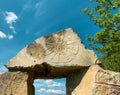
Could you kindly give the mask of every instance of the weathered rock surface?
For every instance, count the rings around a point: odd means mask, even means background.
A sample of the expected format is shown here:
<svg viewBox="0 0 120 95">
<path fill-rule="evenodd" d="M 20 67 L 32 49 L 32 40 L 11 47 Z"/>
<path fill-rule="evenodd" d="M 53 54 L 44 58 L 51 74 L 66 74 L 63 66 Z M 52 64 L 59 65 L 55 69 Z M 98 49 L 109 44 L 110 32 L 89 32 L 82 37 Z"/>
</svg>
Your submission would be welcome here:
<svg viewBox="0 0 120 95">
<path fill-rule="evenodd" d="M 0 72 L 0 76 L 1 75 L 5 72 Z"/>
<path fill-rule="evenodd" d="M 67 78 L 66 85 L 66 90 L 67 90 L 66 94 L 69 95 L 120 95 L 120 73 L 110 71 L 106 70 L 104 70 L 100 67 L 97 65 L 92 65 L 88 70 L 88 66 L 87 68 L 83 68 L 79 70 L 68 74 L 66 78 Z M 19 72 L 12 72 L 4 73 L 1 75 L 0 76 L 0 95 L 34 95 L 34 89 L 33 84 L 34 76 L 31 74 L 25 73 L 27 72 L 23 72 L 17 71 Z"/>
<path fill-rule="evenodd" d="M 32 75 L 30 78 L 29 74 L 28 74 L 24 72 L 25 73 L 21 72 L 8 72 L 6 73 L 2 73 L 4 74 L 0 75 L 0 95 L 34 95 L 34 93 L 33 80 Z"/>
<path fill-rule="evenodd" d="M 83 67 L 87 67 L 98 62 L 98 59 L 94 52 L 91 50 L 86 49 L 84 45 L 81 42 L 81 41 L 75 32 L 70 28 L 66 29 L 48 36 L 42 37 L 38 39 L 34 42 L 30 44 L 23 49 L 12 59 L 8 62 L 7 62 L 6 66 L 10 71 L 21 70 L 31 71 L 35 73 L 39 73 L 39 76 L 44 77 L 42 78 L 49 77 L 66 77 L 67 74 L 74 71 L 75 70 L 77 70 Z"/>
<path fill-rule="evenodd" d="M 85 75 L 82 79 L 80 83 L 76 87 L 73 91 L 71 95 L 120 95 L 120 73 L 113 72 L 108 70 L 104 70 L 98 66 L 96 65 L 92 65 L 94 66 L 91 66 Z"/>
</svg>

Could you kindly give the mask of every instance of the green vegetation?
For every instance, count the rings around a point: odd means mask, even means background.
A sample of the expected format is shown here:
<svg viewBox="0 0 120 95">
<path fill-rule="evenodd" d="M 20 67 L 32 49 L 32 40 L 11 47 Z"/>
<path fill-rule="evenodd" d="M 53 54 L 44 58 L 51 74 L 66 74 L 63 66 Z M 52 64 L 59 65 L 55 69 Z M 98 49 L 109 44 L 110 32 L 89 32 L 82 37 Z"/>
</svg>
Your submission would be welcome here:
<svg viewBox="0 0 120 95">
<path fill-rule="evenodd" d="M 120 72 L 120 0 L 89 0 L 95 2 L 96 2 L 96 6 L 94 8 L 90 9 L 87 8 L 83 9 L 83 12 L 87 14 L 94 23 L 102 29 L 98 32 L 97 31 L 94 37 L 90 36 L 87 36 L 87 38 L 90 42 L 90 45 L 92 49 L 96 50 L 103 55 L 102 56 L 100 59 L 102 63 L 104 68 L 107 69 Z"/>
</svg>

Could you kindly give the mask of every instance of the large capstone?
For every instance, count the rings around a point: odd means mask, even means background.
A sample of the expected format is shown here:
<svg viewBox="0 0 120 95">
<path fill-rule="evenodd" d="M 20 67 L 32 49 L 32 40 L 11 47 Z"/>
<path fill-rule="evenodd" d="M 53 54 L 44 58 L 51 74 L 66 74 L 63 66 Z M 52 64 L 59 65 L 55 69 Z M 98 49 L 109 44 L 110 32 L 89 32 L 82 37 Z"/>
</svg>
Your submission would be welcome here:
<svg viewBox="0 0 120 95">
<path fill-rule="evenodd" d="M 95 64 L 99 62 L 97 57 L 93 51 L 91 50 L 86 49 L 86 48 L 82 43 L 80 39 L 76 33 L 70 28 L 63 30 L 55 33 L 51 35 L 46 36 L 39 38 L 32 43 L 28 45 L 19 52 L 13 59 L 9 60 L 5 66 L 10 70 L 8 71 L 16 71 L 18 70 L 23 71 L 27 71 L 35 73 L 35 77 L 38 78 L 55 78 L 66 77 L 67 75 L 68 74 L 74 71 L 80 70 L 81 68 L 88 67 L 93 64 Z"/>
</svg>

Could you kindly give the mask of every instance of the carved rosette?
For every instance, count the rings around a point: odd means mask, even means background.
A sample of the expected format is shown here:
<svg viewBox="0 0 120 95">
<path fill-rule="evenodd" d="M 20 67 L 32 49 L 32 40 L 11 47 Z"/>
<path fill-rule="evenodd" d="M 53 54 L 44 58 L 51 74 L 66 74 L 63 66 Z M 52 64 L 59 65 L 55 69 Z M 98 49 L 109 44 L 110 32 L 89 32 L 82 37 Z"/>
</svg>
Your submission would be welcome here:
<svg viewBox="0 0 120 95">
<path fill-rule="evenodd" d="M 49 61 L 51 61 L 53 63 L 65 63 L 69 62 L 73 60 L 77 54 L 79 49 L 79 45 L 78 42 L 79 44 L 78 36 L 74 33 L 73 32 L 71 36 L 71 32 L 70 35 L 66 33 L 68 33 L 69 32 L 61 31 L 53 35 L 46 36 L 45 39 L 47 50 L 46 48 L 46 53 L 48 57 Z"/>
</svg>

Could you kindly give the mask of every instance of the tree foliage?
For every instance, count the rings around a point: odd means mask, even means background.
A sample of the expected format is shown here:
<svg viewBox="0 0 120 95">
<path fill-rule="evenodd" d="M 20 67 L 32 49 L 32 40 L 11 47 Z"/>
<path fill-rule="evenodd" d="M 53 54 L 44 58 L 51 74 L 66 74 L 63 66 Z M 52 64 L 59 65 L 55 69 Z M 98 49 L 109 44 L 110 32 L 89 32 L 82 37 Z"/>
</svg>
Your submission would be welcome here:
<svg viewBox="0 0 120 95">
<path fill-rule="evenodd" d="M 83 12 L 87 14 L 94 23 L 102 29 L 96 33 L 94 37 L 90 36 L 87 36 L 87 39 L 91 42 L 90 45 L 92 48 L 92 49 L 96 50 L 102 54 L 102 55 L 101 59 L 100 59 L 102 63 L 104 68 L 107 69 L 115 71 L 119 71 L 120 73 L 120 0 L 92 0 L 90 1 L 96 2 L 96 6 L 94 8 L 90 9 L 87 8 L 83 9 Z"/>
</svg>

